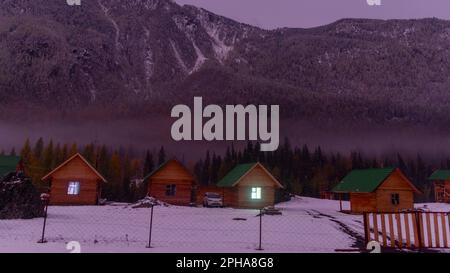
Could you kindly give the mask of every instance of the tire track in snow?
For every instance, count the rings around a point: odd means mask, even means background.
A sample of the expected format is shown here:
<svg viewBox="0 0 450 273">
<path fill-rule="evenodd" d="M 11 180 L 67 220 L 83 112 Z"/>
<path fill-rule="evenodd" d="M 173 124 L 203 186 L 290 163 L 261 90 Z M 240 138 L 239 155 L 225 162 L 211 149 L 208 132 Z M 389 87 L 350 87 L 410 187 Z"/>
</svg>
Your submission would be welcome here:
<svg viewBox="0 0 450 273">
<path fill-rule="evenodd" d="M 337 224 L 339 229 L 351 237 L 354 241 L 352 245 L 352 247 L 359 249 L 362 251 L 366 250 L 365 249 L 365 241 L 364 236 L 359 233 L 346 224 L 341 221 L 338 218 L 313 209 L 309 211 L 305 211 L 310 215 L 315 218 L 326 218 L 333 222 Z"/>
</svg>

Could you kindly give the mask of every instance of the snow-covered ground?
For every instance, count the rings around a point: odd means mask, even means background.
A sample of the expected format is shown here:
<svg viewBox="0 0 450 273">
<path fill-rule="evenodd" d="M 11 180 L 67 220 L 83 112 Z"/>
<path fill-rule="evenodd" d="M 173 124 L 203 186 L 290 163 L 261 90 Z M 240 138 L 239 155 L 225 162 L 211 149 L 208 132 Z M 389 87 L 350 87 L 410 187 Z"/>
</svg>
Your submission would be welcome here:
<svg viewBox="0 0 450 273">
<path fill-rule="evenodd" d="M 135 209 L 125 203 L 107 206 L 49 207 L 49 214 L 45 236 L 48 242 L 44 244 L 37 243 L 41 236 L 43 219 L 21 220 L 0 220 L 0 252 L 70 252 L 66 248 L 67 242 L 76 241 L 80 243 L 81 252 L 258 252 L 259 228 L 258 210 L 246 210 L 226 208 L 201 208 L 170 206 L 155 206 L 154 211 L 152 241 L 152 248 L 146 248 L 149 230 L 150 208 Z M 361 215 L 349 215 L 338 212 L 340 202 L 302 197 L 296 197 L 290 201 L 276 205 L 282 210 L 282 215 L 271 216 L 267 215 L 263 216 L 262 235 L 262 246 L 265 252 L 325 252 L 348 251 L 362 247 L 363 228 Z M 429 208 L 444 211 L 450 211 L 450 205 L 428 204 Z M 344 209 L 350 205 L 344 201 Z M 246 220 L 234 220 L 240 218 Z"/>
</svg>

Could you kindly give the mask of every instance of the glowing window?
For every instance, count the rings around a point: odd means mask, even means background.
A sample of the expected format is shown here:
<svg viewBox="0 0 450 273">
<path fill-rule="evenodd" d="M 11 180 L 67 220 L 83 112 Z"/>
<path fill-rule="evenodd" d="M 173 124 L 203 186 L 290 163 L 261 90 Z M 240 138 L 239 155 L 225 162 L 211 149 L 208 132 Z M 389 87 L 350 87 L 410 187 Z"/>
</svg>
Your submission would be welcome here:
<svg viewBox="0 0 450 273">
<path fill-rule="evenodd" d="M 67 193 L 69 195 L 79 195 L 80 191 L 80 182 L 76 181 L 71 181 L 73 182 L 69 182 Z"/>
<path fill-rule="evenodd" d="M 251 190 L 251 199 L 261 199 L 261 187 L 252 187 Z"/>
</svg>

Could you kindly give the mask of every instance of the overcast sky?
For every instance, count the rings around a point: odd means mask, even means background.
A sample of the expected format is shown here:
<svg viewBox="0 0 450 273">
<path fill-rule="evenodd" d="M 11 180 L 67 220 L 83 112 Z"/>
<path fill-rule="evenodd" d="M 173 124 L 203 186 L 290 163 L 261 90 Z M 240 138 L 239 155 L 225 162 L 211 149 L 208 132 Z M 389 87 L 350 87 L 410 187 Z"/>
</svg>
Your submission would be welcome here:
<svg viewBox="0 0 450 273">
<path fill-rule="evenodd" d="M 381 0 L 381 6 L 369 6 L 366 0 L 174 0 L 180 4 L 189 4 L 202 7 L 215 13 L 246 23 L 269 29 L 280 27 L 310 27 L 327 24 L 342 18 L 366 18 L 389 19 L 403 19 L 433 17 L 445 19 L 450 19 L 450 0 Z"/>
</svg>

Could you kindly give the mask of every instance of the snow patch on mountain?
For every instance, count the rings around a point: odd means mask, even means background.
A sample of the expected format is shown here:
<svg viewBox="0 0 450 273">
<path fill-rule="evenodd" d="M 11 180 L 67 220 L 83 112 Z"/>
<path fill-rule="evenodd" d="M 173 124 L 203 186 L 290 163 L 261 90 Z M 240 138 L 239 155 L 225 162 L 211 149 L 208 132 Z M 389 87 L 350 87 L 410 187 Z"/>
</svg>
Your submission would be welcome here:
<svg viewBox="0 0 450 273">
<path fill-rule="evenodd" d="M 199 70 L 207 59 L 203 54 L 194 41 L 193 44 L 195 51 L 197 55 L 197 59 L 195 63 L 193 69 L 188 73 L 191 74 Z"/>
<path fill-rule="evenodd" d="M 149 84 L 150 80 L 154 73 L 155 67 L 153 52 L 149 44 L 150 38 L 150 32 L 148 28 L 144 28 L 145 34 L 146 47 L 144 59 L 144 67 L 147 84 Z"/>
<path fill-rule="evenodd" d="M 178 63 L 183 70 L 183 71 L 187 73 L 188 71 L 188 69 L 186 65 L 181 57 L 181 56 L 178 50 L 174 41 L 170 39 L 169 41 L 173 51 L 176 59 Z"/>
<path fill-rule="evenodd" d="M 121 48 L 120 41 L 120 29 L 117 23 L 111 16 L 109 12 L 109 8 L 108 8 L 103 4 L 101 0 L 99 0 L 97 1 L 102 10 L 104 14 L 111 23 L 113 26 L 115 30 L 115 45 L 117 52 Z"/>
<path fill-rule="evenodd" d="M 233 50 L 233 46 L 229 46 L 225 44 L 225 39 L 221 38 L 221 31 L 219 27 L 215 26 L 211 26 L 205 29 L 208 34 L 212 39 L 213 43 L 212 43 L 215 54 L 217 59 L 222 62 L 223 61 L 228 57 L 229 52 Z"/>
<path fill-rule="evenodd" d="M 195 33 L 197 29 L 197 25 L 194 23 L 190 22 L 188 18 L 179 16 L 175 16 L 172 18 L 178 29 L 183 32 L 186 37 L 190 40 L 191 44 L 195 51 L 197 57 L 194 65 L 189 72 L 189 74 L 191 74 L 199 70 L 206 60 L 208 59 L 197 45 L 196 41 L 195 40 Z"/>
</svg>

